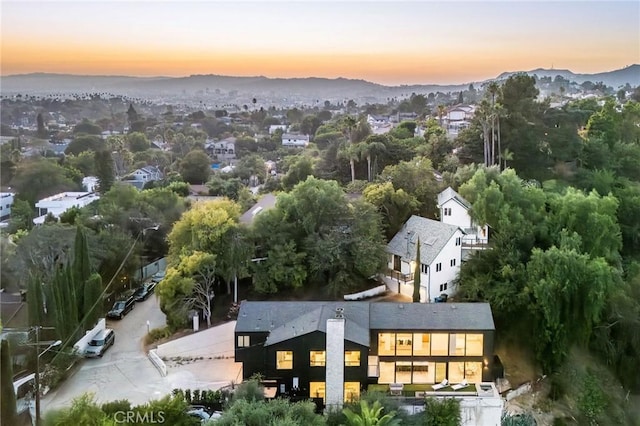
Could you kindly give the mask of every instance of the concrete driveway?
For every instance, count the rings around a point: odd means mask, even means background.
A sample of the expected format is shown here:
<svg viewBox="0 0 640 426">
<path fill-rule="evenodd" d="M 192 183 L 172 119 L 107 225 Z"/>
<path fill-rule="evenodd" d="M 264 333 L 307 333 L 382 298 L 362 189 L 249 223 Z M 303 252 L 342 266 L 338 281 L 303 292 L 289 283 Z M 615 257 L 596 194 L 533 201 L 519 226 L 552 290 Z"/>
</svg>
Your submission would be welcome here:
<svg viewBox="0 0 640 426">
<path fill-rule="evenodd" d="M 134 405 L 142 404 L 169 394 L 173 388 L 201 388 L 216 389 L 241 380 L 241 364 L 236 364 L 233 359 L 235 322 L 228 323 L 166 343 L 158 348 L 159 355 L 167 360 L 168 376 L 163 378 L 144 352 L 143 338 L 147 333 L 147 320 L 151 329 L 166 325 L 166 319 L 159 307 L 155 293 L 147 300 L 136 304 L 133 310 L 121 320 L 108 320 L 107 327 L 114 329 L 116 336 L 115 343 L 101 358 L 80 360 L 81 364 L 70 378 L 54 391 L 43 397 L 42 401 L 43 411 L 53 408 L 68 406 L 73 399 L 86 392 L 92 392 L 99 403 L 122 399 L 127 399 Z"/>
<path fill-rule="evenodd" d="M 236 322 L 232 321 L 158 346 L 157 353 L 165 362 L 168 372 L 167 379 L 171 384 L 173 388 L 201 388 L 216 389 L 228 385 L 232 382 L 237 383 L 242 380 L 241 368 L 242 364 L 234 362 L 234 331 Z"/>
</svg>

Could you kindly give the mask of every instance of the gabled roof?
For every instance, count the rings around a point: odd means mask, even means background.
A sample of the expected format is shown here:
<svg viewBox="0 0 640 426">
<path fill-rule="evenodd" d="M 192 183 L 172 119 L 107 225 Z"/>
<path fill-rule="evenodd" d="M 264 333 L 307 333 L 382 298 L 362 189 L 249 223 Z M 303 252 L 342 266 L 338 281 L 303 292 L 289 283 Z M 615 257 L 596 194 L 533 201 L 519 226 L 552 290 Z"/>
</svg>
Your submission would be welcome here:
<svg viewBox="0 0 640 426">
<path fill-rule="evenodd" d="M 454 190 L 450 187 L 448 187 L 444 190 L 438 194 L 438 205 L 441 206 L 446 202 L 453 199 L 459 203 L 468 210 L 471 208 L 471 204 L 464 198 Z"/>
<path fill-rule="evenodd" d="M 239 217 L 239 222 L 248 225 L 250 225 L 254 220 L 257 215 L 264 211 L 275 207 L 277 199 L 276 195 L 272 193 L 267 193 L 258 200 L 258 202 L 248 210 Z"/>
<path fill-rule="evenodd" d="M 369 347 L 371 330 L 451 330 L 455 331 L 474 330 L 496 330 L 489 303 L 436 303 L 432 304 L 380 302 L 340 302 L 328 301 L 302 302 L 296 301 L 276 302 L 242 301 L 235 329 L 235 333 L 269 333 L 264 346 L 276 344 L 315 332 L 326 332 L 327 320 L 336 316 L 336 308 L 342 308 L 345 321 L 345 340 Z"/>
<path fill-rule="evenodd" d="M 318 331 L 326 333 L 326 323 L 328 318 L 335 318 L 335 308 L 349 306 L 344 312 L 345 322 L 345 339 L 364 346 L 369 346 L 370 342 L 369 329 L 369 302 L 363 302 L 262 302 L 242 301 L 236 324 L 235 332 L 270 332 L 265 345 L 272 345 L 303 335 Z"/>
<path fill-rule="evenodd" d="M 495 330 L 491 309 L 489 303 L 403 303 L 379 302 L 372 304 L 370 323 L 371 329 L 409 330 Z"/>
<path fill-rule="evenodd" d="M 430 265 L 435 259 L 458 229 L 464 232 L 459 227 L 414 215 L 407 220 L 403 226 L 387 245 L 387 252 L 401 257 L 403 261 L 409 262 L 415 260 L 417 243 L 419 238 L 421 244 L 420 255 L 420 263 Z"/>
</svg>

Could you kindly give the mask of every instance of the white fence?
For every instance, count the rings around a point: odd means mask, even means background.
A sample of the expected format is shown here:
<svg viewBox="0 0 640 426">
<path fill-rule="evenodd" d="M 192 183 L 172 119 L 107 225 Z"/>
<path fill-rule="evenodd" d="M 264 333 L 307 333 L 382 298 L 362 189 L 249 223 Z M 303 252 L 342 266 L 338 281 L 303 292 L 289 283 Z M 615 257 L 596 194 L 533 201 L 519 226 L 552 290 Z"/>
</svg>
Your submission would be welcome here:
<svg viewBox="0 0 640 426">
<path fill-rule="evenodd" d="M 148 356 L 151 361 L 158 370 L 163 377 L 167 377 L 167 369 L 166 365 L 162 359 L 158 356 L 155 349 L 153 349 L 148 352 Z"/>
<path fill-rule="evenodd" d="M 166 270 L 166 258 L 162 258 L 155 261 L 144 266 L 139 270 L 135 274 L 136 278 L 140 279 L 140 275 L 142 275 L 142 279 L 139 281 L 143 281 L 155 274 L 155 273 Z"/>
</svg>

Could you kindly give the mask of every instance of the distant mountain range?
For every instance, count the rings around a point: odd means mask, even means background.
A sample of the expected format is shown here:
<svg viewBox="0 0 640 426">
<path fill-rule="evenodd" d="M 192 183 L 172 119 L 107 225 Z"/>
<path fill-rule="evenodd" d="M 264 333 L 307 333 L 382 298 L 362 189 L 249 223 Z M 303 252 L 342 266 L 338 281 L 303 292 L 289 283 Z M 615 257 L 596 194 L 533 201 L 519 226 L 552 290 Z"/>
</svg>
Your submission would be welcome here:
<svg viewBox="0 0 640 426">
<path fill-rule="evenodd" d="M 536 75 L 539 77 L 549 77 L 554 78 L 559 75 L 571 81 L 578 83 L 582 83 L 586 81 L 590 81 L 594 83 L 602 82 L 606 85 L 615 88 L 626 85 L 628 83 L 632 86 L 640 86 L 640 64 L 634 64 L 621 69 L 606 72 L 591 74 L 577 74 L 565 69 L 544 69 L 540 68 L 524 72 L 530 75 Z M 518 72 L 506 72 L 499 75 L 496 79 L 500 80 L 505 79 Z"/>
<path fill-rule="evenodd" d="M 251 77 L 240 77 L 213 75 L 194 75 L 187 77 L 139 77 L 117 76 L 89 76 L 63 74 L 33 73 L 0 77 L 0 87 L 3 94 L 19 93 L 36 94 L 104 92 L 122 95 L 149 97 L 180 97 L 201 96 L 208 98 L 222 95 L 242 97 L 247 96 L 284 100 L 313 99 L 321 102 L 327 99 L 354 99 L 362 101 L 379 101 L 390 97 L 407 96 L 412 93 L 447 92 L 454 92 L 466 89 L 472 83 L 477 87 L 487 82 L 483 81 L 455 85 L 416 85 L 386 86 L 362 80 L 339 78 L 335 79 L 308 77 L 310 78 L 269 78 L 261 76 Z M 538 69 L 525 72 L 540 77 L 549 76 L 553 78 L 558 75 L 578 83 L 589 80 L 595 83 L 601 81 L 607 85 L 617 88 L 628 83 L 634 86 L 640 85 L 640 65 L 635 64 L 619 70 L 594 74 L 576 74 L 568 70 Z M 506 79 L 515 72 L 509 72 L 498 75 L 497 80 Z"/>
</svg>

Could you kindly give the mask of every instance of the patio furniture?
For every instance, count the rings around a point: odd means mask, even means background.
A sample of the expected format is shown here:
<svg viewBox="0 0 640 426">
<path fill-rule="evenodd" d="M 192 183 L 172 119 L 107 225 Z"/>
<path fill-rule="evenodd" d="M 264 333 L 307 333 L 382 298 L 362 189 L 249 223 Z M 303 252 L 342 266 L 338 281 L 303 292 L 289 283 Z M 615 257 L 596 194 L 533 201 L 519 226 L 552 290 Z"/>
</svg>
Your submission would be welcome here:
<svg viewBox="0 0 640 426">
<path fill-rule="evenodd" d="M 455 391 L 459 390 L 468 386 L 468 383 L 466 379 L 464 379 L 461 383 L 454 385 L 451 386 L 451 388 Z"/>
<path fill-rule="evenodd" d="M 404 385 L 401 383 L 390 383 L 389 386 L 390 394 L 396 396 L 401 396 L 402 394 L 403 389 Z"/>
<path fill-rule="evenodd" d="M 432 389 L 435 391 L 439 390 L 447 386 L 448 386 L 449 383 L 447 379 L 444 379 L 441 383 L 433 385 L 432 384 Z"/>
</svg>

